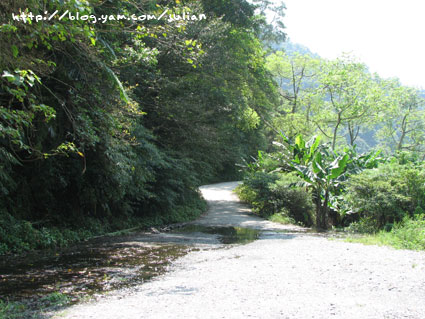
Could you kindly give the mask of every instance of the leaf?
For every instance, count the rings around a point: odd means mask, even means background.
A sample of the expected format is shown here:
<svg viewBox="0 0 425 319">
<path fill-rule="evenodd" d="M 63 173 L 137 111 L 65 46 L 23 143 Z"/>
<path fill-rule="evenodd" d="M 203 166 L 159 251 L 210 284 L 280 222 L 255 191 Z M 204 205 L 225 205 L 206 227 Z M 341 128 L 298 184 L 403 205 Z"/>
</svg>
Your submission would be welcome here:
<svg viewBox="0 0 425 319">
<path fill-rule="evenodd" d="M 289 138 L 285 135 L 283 131 L 280 131 L 279 134 L 283 141 L 287 143 L 289 143 Z"/>
<path fill-rule="evenodd" d="M 315 157 L 312 163 L 313 170 L 315 174 L 321 173 L 326 174 L 326 172 L 323 168 L 322 160 L 322 156 L 321 153 L 318 152 Z"/>
<path fill-rule="evenodd" d="M 297 135 L 295 139 L 295 145 L 298 146 L 299 149 L 304 149 L 305 147 L 305 142 L 302 137 L 301 135 Z"/>
<path fill-rule="evenodd" d="M 284 144 L 274 141 L 271 143 L 274 145 L 276 145 L 283 148 L 286 146 L 282 145 Z"/>
<path fill-rule="evenodd" d="M 13 55 L 13 57 L 17 58 L 18 54 L 19 54 L 19 50 L 18 49 L 15 45 L 12 45 L 11 47 Z"/>
<path fill-rule="evenodd" d="M 13 79 L 16 77 L 8 71 L 4 71 L 2 77 L 4 77 L 8 78 L 9 81 L 13 81 Z M 12 80 L 10 80 L 11 78 Z"/>
<path fill-rule="evenodd" d="M 121 82 L 114 72 L 107 66 L 105 64 L 101 63 L 101 64 L 105 69 L 117 85 L 120 91 L 120 96 L 122 100 L 126 103 L 130 102 L 123 86 Z"/>
<path fill-rule="evenodd" d="M 311 139 L 314 141 L 310 147 L 310 154 L 314 153 L 318 147 L 320 143 L 321 139 L 321 137 L 319 136 L 315 136 Z M 311 142 L 307 143 L 310 144 L 310 143 Z"/>
<path fill-rule="evenodd" d="M 334 179 L 340 176 L 344 171 L 347 165 L 348 159 L 349 161 L 349 157 L 346 153 L 338 162 L 337 166 L 331 169 L 331 175 L 330 173 L 329 179 Z"/>
<path fill-rule="evenodd" d="M 304 166 L 293 163 L 292 166 L 297 172 L 298 174 L 304 181 L 309 183 L 310 184 L 314 184 L 313 179 L 308 168 Z"/>
</svg>

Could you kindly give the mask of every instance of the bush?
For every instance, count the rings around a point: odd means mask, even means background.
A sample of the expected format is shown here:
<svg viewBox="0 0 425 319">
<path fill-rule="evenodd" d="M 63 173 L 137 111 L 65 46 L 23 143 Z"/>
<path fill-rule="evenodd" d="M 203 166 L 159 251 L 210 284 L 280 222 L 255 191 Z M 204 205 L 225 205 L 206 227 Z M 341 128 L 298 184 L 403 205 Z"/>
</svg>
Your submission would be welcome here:
<svg viewBox="0 0 425 319">
<path fill-rule="evenodd" d="M 382 230 L 376 234 L 360 237 L 351 237 L 347 238 L 347 241 L 352 242 L 358 242 L 366 244 L 388 245 L 400 249 L 425 250 L 425 215 L 421 214 L 411 218 L 407 216 L 402 220 L 404 221 L 395 224 L 391 231 Z"/>
<path fill-rule="evenodd" d="M 351 177 L 348 181 L 344 199 L 347 205 L 351 207 L 353 213 L 358 214 L 360 221 L 350 227 L 354 230 L 357 226 L 361 230 L 369 232 L 374 232 L 384 228 L 390 230 L 394 224 L 401 221 L 406 215 L 411 217 L 417 212 L 421 212 L 425 207 L 425 174 L 423 170 L 410 164 L 408 165 L 401 165 L 397 163 L 389 163 L 374 169 L 366 170 L 359 174 Z"/>
<path fill-rule="evenodd" d="M 364 217 L 360 219 L 360 220 L 352 222 L 349 226 L 344 228 L 345 231 L 349 233 L 350 233 L 371 234 L 376 232 L 377 230 L 376 226 L 372 218 L 368 217 Z"/>
<path fill-rule="evenodd" d="M 38 229 L 32 223 L 23 220 L 17 219 L 6 213 L 0 213 L 0 255 L 10 252 L 19 253 L 34 249 L 48 248 L 63 247 L 86 238 L 93 236 L 94 232 L 87 229 L 80 229 L 74 230 L 63 228 L 59 228 L 51 226 Z"/>
<path fill-rule="evenodd" d="M 277 212 L 276 211 L 271 202 L 271 193 L 270 186 L 274 184 L 279 176 L 261 172 L 256 173 L 250 174 L 246 179 L 245 177 L 243 184 L 237 187 L 236 191 L 242 201 L 249 203 L 253 207 L 253 212 L 265 218 Z"/>
<path fill-rule="evenodd" d="M 405 217 L 403 222 L 399 223 L 395 225 L 391 232 L 392 236 L 391 245 L 397 248 L 402 248 L 418 250 L 425 250 L 425 215 L 419 215 L 412 218 Z"/>
<path fill-rule="evenodd" d="M 266 218 L 271 218 L 276 221 L 278 220 L 288 222 L 293 221 L 308 226 L 312 226 L 314 207 L 310 193 L 306 192 L 303 188 L 296 186 L 300 179 L 294 173 L 276 174 L 271 174 L 259 172 L 251 174 L 245 179 L 243 184 L 238 187 L 236 191 L 240 198 L 252 206 L 254 213 Z"/>
<path fill-rule="evenodd" d="M 270 221 L 282 224 L 296 224 L 296 222 L 293 218 L 289 217 L 288 218 L 289 213 L 288 211 L 284 209 L 281 213 L 276 213 L 270 216 L 269 219 Z"/>
<path fill-rule="evenodd" d="M 192 220 L 198 217 L 207 207 L 205 200 L 201 199 L 198 192 L 192 192 L 191 196 L 187 196 L 184 205 L 174 206 L 172 210 L 162 214 L 152 214 L 144 216 L 136 216 L 132 214 L 117 216 L 110 216 L 102 219 L 83 215 L 74 217 L 74 221 L 63 221 L 61 225 L 58 225 L 46 222 L 32 222 L 17 218 L 6 212 L 0 210 L 0 255 L 8 253 L 20 253 L 35 249 L 40 249 L 64 247 L 74 243 L 94 237 L 135 227 L 147 227 Z"/>
</svg>

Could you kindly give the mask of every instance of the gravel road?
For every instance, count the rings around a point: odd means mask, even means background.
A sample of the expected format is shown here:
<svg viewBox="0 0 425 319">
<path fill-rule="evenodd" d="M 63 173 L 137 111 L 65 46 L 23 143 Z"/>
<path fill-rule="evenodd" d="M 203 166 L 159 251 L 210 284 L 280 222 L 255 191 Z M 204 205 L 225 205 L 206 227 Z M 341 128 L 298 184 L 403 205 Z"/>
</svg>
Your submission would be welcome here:
<svg viewBox="0 0 425 319">
<path fill-rule="evenodd" d="M 202 192 L 210 206 L 208 213 L 192 224 L 208 226 L 234 226 L 261 229 L 260 239 L 244 245 L 206 246 L 177 260 L 167 273 L 130 291 L 123 291 L 95 302 L 75 306 L 58 315 L 57 318 L 133 318 L 302 318 L 410 318 L 425 319 L 425 253 L 349 243 L 328 239 L 295 226 L 286 226 L 263 220 L 251 214 L 231 192 L 237 183 L 223 183 L 201 187 Z"/>
</svg>

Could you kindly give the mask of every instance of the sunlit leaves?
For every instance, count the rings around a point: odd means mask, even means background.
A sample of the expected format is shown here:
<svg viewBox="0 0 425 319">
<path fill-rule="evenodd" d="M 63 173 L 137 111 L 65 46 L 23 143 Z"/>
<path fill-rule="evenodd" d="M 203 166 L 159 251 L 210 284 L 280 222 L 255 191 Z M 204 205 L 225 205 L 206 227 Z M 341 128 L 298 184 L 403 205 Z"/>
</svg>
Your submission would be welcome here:
<svg viewBox="0 0 425 319">
<path fill-rule="evenodd" d="M 175 221 L 194 216 L 202 205 L 195 190 L 200 181 L 220 177 L 233 178 L 237 172 L 235 162 L 253 153 L 265 140 L 261 131 L 262 121 L 276 98 L 273 82 L 264 67 L 264 52 L 251 23 L 251 6 L 244 1 L 228 2 L 232 7 L 244 9 L 233 17 L 221 15 L 222 10 L 234 14 L 228 7 L 206 9 L 199 1 L 183 1 L 164 3 L 119 0 L 102 2 L 52 0 L 42 5 L 41 1 L 27 2 L 28 9 L 37 14 L 44 10 L 69 10 L 70 14 L 61 21 L 28 24 L 22 23 L 1 27 L 2 65 L 0 76 L 2 87 L 0 119 L 1 147 L 8 151 L 0 159 L 0 167 L 7 167 L 1 161 L 11 165 L 8 174 L 23 184 L 23 193 L 3 202 L 17 202 L 5 208 L 33 218 L 61 220 L 73 215 L 98 217 L 144 215 L 150 214 L 156 222 Z M 71 18 L 77 13 L 102 15 L 151 13 L 157 15 L 162 14 L 203 13 L 209 17 L 202 21 L 181 20 L 170 23 L 166 20 L 141 23 L 114 20 L 96 24 Z M 24 163 L 21 170 L 11 167 L 19 162 Z M 12 165 L 8 155 L 17 160 Z M 29 195 L 31 187 L 38 190 Z M 26 1 L 18 0 L 17 5 Z"/>
<path fill-rule="evenodd" d="M 425 129 L 425 111 L 424 113 L 425 100 L 416 89 L 401 86 L 397 81 L 393 80 L 381 81 L 386 88 L 387 93 L 383 101 L 386 108 L 379 113 L 380 125 L 375 135 L 379 142 L 386 152 L 403 151 L 408 151 L 422 153 L 425 151 L 425 138 L 423 133 Z"/>
</svg>

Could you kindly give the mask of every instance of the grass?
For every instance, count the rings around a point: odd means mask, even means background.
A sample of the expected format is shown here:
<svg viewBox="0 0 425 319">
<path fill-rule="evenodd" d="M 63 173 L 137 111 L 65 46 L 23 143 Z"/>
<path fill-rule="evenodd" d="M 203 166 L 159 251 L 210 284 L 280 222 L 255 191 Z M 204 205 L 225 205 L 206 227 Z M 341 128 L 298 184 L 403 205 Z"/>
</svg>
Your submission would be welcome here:
<svg viewBox="0 0 425 319">
<path fill-rule="evenodd" d="M 361 236 L 350 236 L 345 239 L 348 242 L 356 242 L 368 245 L 381 245 L 390 246 L 399 249 L 421 250 L 425 250 L 425 215 L 419 215 L 414 218 L 406 218 L 400 223 L 396 224 L 391 231 L 380 231 L 374 234 L 370 234 Z"/>
<path fill-rule="evenodd" d="M 57 307 L 64 306 L 70 303 L 71 300 L 70 297 L 62 293 L 58 292 L 54 292 L 48 295 L 47 295 L 40 300 L 40 302 L 48 307 Z"/>
<path fill-rule="evenodd" d="M 140 217 L 129 215 L 124 218 L 123 216 L 100 219 L 84 216 L 75 217 L 67 221 L 62 221 L 63 225 L 55 225 L 55 223 L 46 223 L 44 226 L 41 221 L 37 222 L 30 222 L 15 217 L 5 212 L 0 211 L 0 255 L 11 253 L 16 253 L 20 254 L 31 250 L 42 249 L 63 248 L 75 243 L 89 239 L 105 236 L 113 236 L 124 235 L 140 229 L 172 223 L 188 221 L 194 219 L 206 210 L 206 202 L 201 199 L 191 202 L 185 206 L 179 206 L 174 210 L 163 215 L 160 214 Z"/>
<path fill-rule="evenodd" d="M 55 310 L 59 308 L 64 307 L 70 304 L 71 300 L 68 296 L 62 293 L 58 292 L 54 292 L 45 296 L 38 300 L 36 304 L 31 305 L 21 302 L 5 300 L 0 299 L 0 319 L 14 319 L 39 318 L 43 318 L 43 313 L 47 311 Z"/>
<path fill-rule="evenodd" d="M 276 213 L 268 217 L 269 220 L 273 222 L 284 224 L 297 224 L 295 220 L 292 218 L 280 213 Z"/>
<path fill-rule="evenodd" d="M 20 303 L 16 302 L 5 301 L 0 299 L 0 319 L 9 319 L 28 318 L 28 310 L 25 304 Z"/>
</svg>

